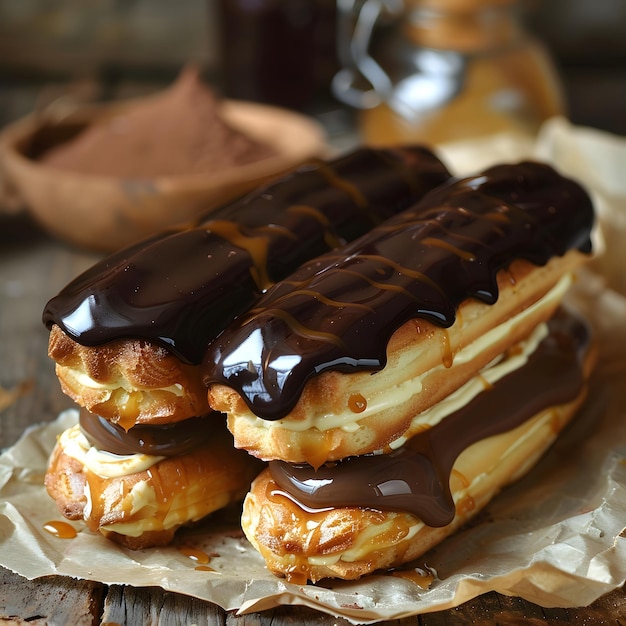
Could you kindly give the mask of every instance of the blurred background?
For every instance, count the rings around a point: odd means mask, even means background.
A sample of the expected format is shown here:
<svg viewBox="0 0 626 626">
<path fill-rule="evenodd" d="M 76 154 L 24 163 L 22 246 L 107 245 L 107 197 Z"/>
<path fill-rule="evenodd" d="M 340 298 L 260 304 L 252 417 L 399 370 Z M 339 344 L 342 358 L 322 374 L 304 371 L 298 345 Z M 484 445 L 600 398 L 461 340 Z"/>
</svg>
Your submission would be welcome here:
<svg viewBox="0 0 626 626">
<path fill-rule="evenodd" d="M 336 15 L 337 5 L 334 0 L 119 0 L 0 0 L 0 127 L 32 111 L 45 108 L 60 99 L 107 100 L 148 93 L 171 83 L 187 61 L 198 61 L 207 80 L 226 96 L 270 102 L 311 113 L 319 118 L 334 134 L 353 122 L 351 107 L 344 107 L 330 91 L 329 85 L 338 68 Z M 572 122 L 626 135 L 626 2 L 622 0 L 534 0 L 523 2 L 523 25 L 545 45 L 554 62 L 563 93 L 565 109 Z M 352 3 L 340 0 L 338 4 L 346 6 Z"/>
</svg>

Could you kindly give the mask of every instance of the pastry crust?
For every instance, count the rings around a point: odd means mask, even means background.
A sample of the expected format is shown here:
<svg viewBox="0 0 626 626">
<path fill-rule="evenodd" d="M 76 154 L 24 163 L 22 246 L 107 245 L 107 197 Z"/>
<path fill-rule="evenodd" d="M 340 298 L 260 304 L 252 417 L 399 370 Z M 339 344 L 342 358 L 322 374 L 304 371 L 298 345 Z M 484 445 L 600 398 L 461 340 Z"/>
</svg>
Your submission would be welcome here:
<svg viewBox="0 0 626 626">
<path fill-rule="evenodd" d="M 269 469 L 263 471 L 255 480 L 244 502 L 242 527 L 248 539 L 264 558 L 270 571 L 297 584 L 331 577 L 352 580 L 380 569 L 395 567 L 417 558 L 458 529 L 481 510 L 504 486 L 522 477 L 536 462 L 553 442 L 578 409 L 586 394 L 584 389 L 574 401 L 543 410 L 515 429 L 480 441 L 467 448 L 457 459 L 452 470 L 450 484 L 456 507 L 455 519 L 444 527 L 428 527 L 410 513 L 382 511 L 355 507 L 339 508 L 317 512 L 305 511 L 282 493 L 271 477 Z M 586 361 L 587 369 L 593 365 L 594 353 L 590 352 Z"/>
<path fill-rule="evenodd" d="M 254 415 L 236 391 L 224 385 L 209 386 L 208 396 L 211 407 L 228 415 L 228 426 L 234 436 L 235 445 L 264 460 L 278 459 L 294 463 L 306 462 L 317 468 L 325 462 L 382 450 L 398 439 L 412 436 L 421 427 L 415 417 L 460 387 L 496 357 L 529 335 L 538 324 L 550 318 L 558 306 L 569 282 L 559 282 L 586 259 L 586 255 L 572 249 L 562 257 L 554 257 L 545 266 L 537 267 L 524 260 L 517 260 L 498 274 L 499 298 L 493 306 L 468 299 L 459 307 L 455 324 L 446 330 L 425 320 L 415 318 L 401 326 L 388 343 L 388 361 L 384 369 L 374 374 L 367 372 L 347 374 L 329 371 L 309 380 L 294 410 L 282 419 L 275 421 L 262 420 Z M 500 326 L 503 332 L 488 333 Z M 488 335 L 489 341 L 480 341 Z"/>
<path fill-rule="evenodd" d="M 208 444 L 204 444 L 187 454 L 166 458 L 154 456 L 154 463 L 142 471 L 107 477 L 98 474 L 72 455 L 64 447 L 62 434 L 51 455 L 45 479 L 46 490 L 56 502 L 61 513 L 68 519 L 85 521 L 90 530 L 99 532 L 106 537 L 131 549 L 170 544 L 178 527 L 195 522 L 224 507 L 243 498 L 252 480 L 262 468 L 261 464 L 244 452 L 234 449 L 231 438 L 224 427 L 215 427 L 215 435 Z M 126 457 L 119 457 L 121 465 Z"/>
<path fill-rule="evenodd" d="M 50 332 L 48 354 L 56 363 L 56 373 L 64 393 L 86 409 L 128 429 L 137 424 L 159 424 L 175 422 L 210 412 L 206 397 L 206 389 L 202 381 L 199 367 L 186 364 L 159 345 L 140 339 L 119 340 L 102 346 L 91 347 L 81 345 L 64 333 L 58 325 L 54 325 Z"/>
</svg>

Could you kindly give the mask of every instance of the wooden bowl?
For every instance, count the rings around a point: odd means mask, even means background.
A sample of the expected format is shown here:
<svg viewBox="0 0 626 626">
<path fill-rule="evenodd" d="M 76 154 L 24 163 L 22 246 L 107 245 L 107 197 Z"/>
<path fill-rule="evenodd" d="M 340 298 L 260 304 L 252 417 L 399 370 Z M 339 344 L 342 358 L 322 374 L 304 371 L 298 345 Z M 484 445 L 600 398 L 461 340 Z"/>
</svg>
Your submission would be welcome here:
<svg viewBox="0 0 626 626">
<path fill-rule="evenodd" d="M 324 156 L 327 152 L 324 133 L 319 125 L 310 118 L 281 108 L 239 101 L 226 101 L 222 103 L 221 115 L 232 127 L 275 148 L 277 155 L 249 164 L 228 169 L 215 174 L 195 174 L 138 179 L 83 174 L 50 167 L 37 158 L 51 147 L 72 138 L 97 118 L 114 115 L 130 107 L 141 105 L 142 100 L 138 99 L 129 102 L 89 106 L 64 115 L 50 113 L 30 115 L 5 128 L 0 138 L 0 164 L 4 169 L 4 184 L 49 232 L 62 239 L 78 246 L 108 252 L 122 247 L 171 225 L 186 222 L 240 195 L 313 157 Z"/>
</svg>

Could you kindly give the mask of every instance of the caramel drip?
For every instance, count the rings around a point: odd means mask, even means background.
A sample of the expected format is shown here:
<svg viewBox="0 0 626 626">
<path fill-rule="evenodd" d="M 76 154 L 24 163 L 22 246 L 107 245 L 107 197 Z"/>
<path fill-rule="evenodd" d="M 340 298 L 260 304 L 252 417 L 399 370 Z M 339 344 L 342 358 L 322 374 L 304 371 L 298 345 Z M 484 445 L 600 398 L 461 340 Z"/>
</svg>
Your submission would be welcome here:
<svg viewBox="0 0 626 626">
<path fill-rule="evenodd" d="M 354 413 L 361 413 L 366 410 L 367 406 L 367 401 L 365 397 L 361 394 L 353 394 L 349 397 L 348 404 L 349 409 Z"/>
<path fill-rule="evenodd" d="M 286 294 L 275 302 L 275 305 L 279 305 L 283 302 L 291 298 L 303 296 L 309 296 L 312 298 L 317 299 L 321 302 L 330 307 L 339 308 L 344 308 L 350 306 L 360 308 L 367 311 L 372 311 L 372 308 L 364 304 L 348 302 L 329 298 L 316 291 L 304 288 L 300 288 L 295 291 Z M 252 309 L 249 314 L 253 315 L 257 312 L 256 309 Z M 279 315 L 280 313 L 280 309 L 278 309 Z"/>
<path fill-rule="evenodd" d="M 492 388 L 494 386 L 487 379 L 480 375 L 478 377 L 480 382 L 482 385 L 484 390 L 488 390 Z"/>
<path fill-rule="evenodd" d="M 456 503 L 456 515 L 467 515 L 476 509 L 476 504 L 474 500 L 470 495 L 467 495 L 462 498 Z"/>
<path fill-rule="evenodd" d="M 398 274 L 423 283 L 444 295 L 444 289 L 431 278 L 423 272 L 415 270 L 407 266 L 403 266 L 388 258 L 378 255 L 361 254 L 359 258 L 376 262 L 383 266 L 375 270 L 384 275 L 390 273 L 384 269 L 384 265 L 394 270 Z M 380 289 L 393 289 L 395 286 L 391 284 L 379 285 Z"/>
<path fill-rule="evenodd" d="M 331 448 L 332 438 L 332 434 L 328 431 L 317 431 L 309 436 L 301 445 L 301 451 L 303 456 L 313 468 L 317 469 L 327 460 L 329 452 Z"/>
<path fill-rule="evenodd" d="M 457 481 L 461 488 L 465 489 L 469 486 L 469 482 L 466 476 L 456 469 L 452 469 L 451 474 L 451 481 L 453 480 Z"/>
<path fill-rule="evenodd" d="M 119 409 L 120 416 L 117 425 L 124 430 L 128 431 L 135 425 L 136 419 L 137 413 L 138 415 L 141 392 L 131 392 L 128 394 L 128 398 L 125 403 L 120 404 L 120 411 Z"/>
<path fill-rule="evenodd" d="M 331 332 L 317 331 L 297 321 L 298 320 L 285 311 L 280 309 L 277 309 L 272 312 L 276 318 L 281 320 L 288 325 L 291 330 L 300 337 L 312 340 L 322 341 L 334 344 L 340 347 L 343 346 L 342 339 L 338 336 Z"/>
<path fill-rule="evenodd" d="M 392 576 L 410 581 L 423 589 L 428 589 L 435 579 L 435 574 L 428 569 L 415 568 L 408 570 L 396 570 L 391 572 Z"/>
<path fill-rule="evenodd" d="M 277 540 L 274 543 L 276 549 L 284 556 L 288 556 L 290 563 L 285 572 L 285 577 L 288 582 L 295 584 L 306 584 L 308 579 L 309 564 L 307 554 L 325 554 L 332 553 L 336 543 L 335 538 L 326 533 L 322 537 L 323 522 L 323 512 L 317 511 L 308 511 L 306 515 L 289 495 L 279 490 L 271 489 L 268 484 L 265 496 L 268 501 L 286 506 L 291 510 L 291 519 L 297 527 L 296 535 L 305 538 L 302 547 L 286 542 L 283 537 L 278 536 L 279 529 L 274 526 L 264 529 Z M 261 524 L 266 521 L 262 519 Z"/>
<path fill-rule="evenodd" d="M 251 236 L 243 234 L 240 225 L 234 222 L 222 220 L 210 221 L 207 226 L 207 230 L 218 235 L 234 246 L 244 249 L 249 255 L 252 261 L 249 271 L 259 291 L 264 292 L 271 286 L 271 282 L 267 273 L 267 259 L 269 240 L 266 236 Z"/>
<path fill-rule="evenodd" d="M 445 329 L 441 335 L 441 344 L 442 362 L 444 367 L 449 368 L 453 366 L 454 355 L 451 346 L 450 341 L 449 334 Z"/>
<path fill-rule="evenodd" d="M 423 240 L 424 245 L 439 247 L 457 256 L 464 261 L 476 261 L 476 255 L 472 253 L 461 249 L 443 240 L 431 237 L 428 237 Z"/>
<path fill-rule="evenodd" d="M 468 479 L 452 469 L 457 457 L 473 443 L 516 428 L 544 409 L 571 401 L 578 396 L 584 384 L 583 368 L 589 345 L 589 332 L 584 323 L 560 311 L 549 323 L 550 332 L 524 366 L 505 376 L 460 409 L 446 417 L 436 425 L 417 434 L 402 448 L 384 455 L 370 455 L 349 458 L 314 470 L 308 465 L 292 465 L 279 461 L 270 461 L 270 470 L 275 483 L 293 502 L 305 506 L 307 511 L 326 510 L 330 507 L 356 507 L 410 512 L 429 526 L 444 526 L 450 523 L 457 512 L 471 512 L 476 504 L 470 497 L 462 496 L 455 506 L 450 489 L 451 480 L 457 481 L 463 487 L 467 487 Z M 552 428 L 560 428 L 563 424 L 555 423 Z"/>
<path fill-rule="evenodd" d="M 199 565 L 205 565 L 209 563 L 211 559 L 209 555 L 204 551 L 199 549 L 192 546 L 181 546 L 177 549 L 181 554 L 194 561 Z"/>
<path fill-rule="evenodd" d="M 157 465 L 150 468 L 146 471 L 150 484 L 154 491 L 156 500 L 158 504 L 167 506 L 171 496 L 171 492 L 165 488 Z"/>
<path fill-rule="evenodd" d="M 229 385 L 240 394 L 252 412 L 263 419 L 276 420 L 285 417 L 294 408 L 308 379 L 330 369 L 347 373 L 357 370 L 378 371 L 386 365 L 388 341 L 393 333 L 409 319 L 421 318 L 446 329 L 455 322 L 458 306 L 470 297 L 489 305 L 498 299 L 497 273 L 519 258 L 539 266 L 573 248 L 588 253 L 591 249 L 590 233 L 594 218 L 591 200 L 583 188 L 545 164 L 526 162 L 490 168 L 480 175 L 444 185 L 428 194 L 421 202 L 348 245 L 304 265 L 284 282 L 274 285 L 249 314 L 236 319 L 209 348 L 206 357 L 206 382 Z M 451 363 L 453 351 L 443 345 L 444 363 Z"/>
<path fill-rule="evenodd" d="M 170 229 L 109 256 L 79 276 L 46 304 L 42 319 L 49 328 L 55 324 L 81 345 L 94 346 L 125 338 L 144 338 L 161 344 L 186 363 L 200 364 L 210 342 L 236 317 L 254 306 L 269 286 L 283 279 L 304 263 L 328 251 L 338 244 L 356 239 L 376 225 L 407 207 L 451 176 L 433 152 L 419 146 L 398 150 L 362 148 L 328 163 L 318 162 L 306 165 L 202 217 L 197 223 Z"/>
<path fill-rule="evenodd" d="M 354 203 L 362 209 L 367 208 L 369 204 L 367 199 L 358 187 L 358 186 L 344 178 L 337 175 L 336 171 L 323 162 L 320 162 L 320 172 L 329 186 L 339 189 L 347 193 L 351 198 Z"/>
<path fill-rule="evenodd" d="M 71 539 L 77 536 L 77 531 L 73 526 L 66 522 L 53 520 L 46 522 L 43 526 L 44 530 L 57 537 L 63 539 Z"/>
<path fill-rule="evenodd" d="M 98 531 L 100 520 L 103 519 L 105 512 L 105 501 L 107 496 L 105 491 L 109 481 L 105 478 L 99 476 L 92 472 L 85 472 L 86 479 L 87 483 L 86 488 L 90 494 L 91 504 L 91 509 L 88 517 L 85 517 L 85 521 L 88 528 L 93 532 Z M 115 496 L 115 502 L 118 503 L 124 500 L 128 495 L 130 487 L 123 480 L 120 485 Z M 126 510 L 123 515 L 127 515 Z"/>
<path fill-rule="evenodd" d="M 343 268 L 340 270 L 342 274 L 353 277 L 358 280 L 364 282 L 380 291 L 396 292 L 414 300 L 413 294 L 403 286 L 398 284 L 392 284 L 386 283 L 376 280 L 369 276 L 365 276 L 357 271 L 350 270 Z M 373 271 L 382 276 L 388 274 L 387 270 L 380 268 Z M 360 303 L 350 302 L 350 307 L 355 308 L 364 306 Z M 367 307 L 371 311 L 375 310 L 371 307 Z"/>
</svg>

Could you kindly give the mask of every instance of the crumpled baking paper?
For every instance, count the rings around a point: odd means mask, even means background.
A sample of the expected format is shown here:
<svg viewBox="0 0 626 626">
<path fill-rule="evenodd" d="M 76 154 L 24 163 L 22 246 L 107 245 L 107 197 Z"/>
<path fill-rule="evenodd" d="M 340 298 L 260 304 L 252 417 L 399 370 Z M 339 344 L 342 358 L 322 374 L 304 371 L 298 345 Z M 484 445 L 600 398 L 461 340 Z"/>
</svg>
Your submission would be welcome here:
<svg viewBox="0 0 626 626">
<path fill-rule="evenodd" d="M 173 546 L 132 552 L 89 532 L 82 523 L 71 522 L 78 534 L 69 540 L 54 536 L 44 529 L 45 523 L 62 519 L 42 485 L 48 456 L 59 433 L 77 421 L 76 410 L 65 411 L 53 422 L 28 429 L 19 441 L 0 456 L 0 564 L 29 579 L 56 574 L 114 584 L 158 587 L 204 599 L 240 613 L 258 611 L 281 605 L 303 605 L 361 624 L 399 618 L 450 608 L 490 591 L 517 596 L 546 607 L 584 606 L 626 582 L 626 461 L 626 286 L 619 262 L 626 242 L 626 178 L 621 174 L 626 160 L 626 141 L 597 131 L 572 127 L 561 118 L 548 123 L 535 144 L 501 136 L 478 143 L 442 146 L 442 155 L 457 173 L 472 172 L 493 163 L 535 156 L 552 163 L 564 173 L 578 177 L 592 189 L 599 210 L 599 255 L 580 275 L 568 299 L 590 319 L 598 337 L 601 356 L 586 405 L 569 428 L 534 469 L 519 482 L 503 491 L 475 521 L 413 564 L 415 579 L 376 574 L 355 582 L 335 581 L 303 586 L 288 583 L 268 573 L 260 556 L 249 546 L 233 515 L 218 514 L 202 525 L 181 531 Z M 435 575 L 431 583 L 421 585 L 419 573 Z M 197 569 L 199 556 L 209 558 L 208 569 Z"/>
</svg>

